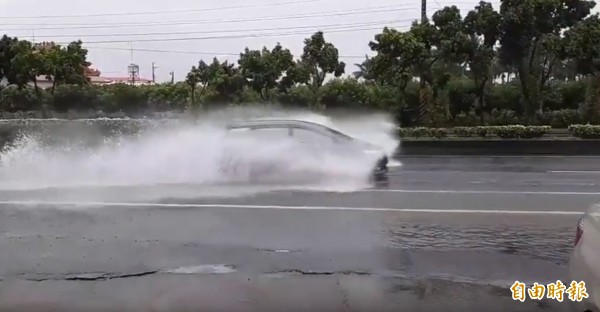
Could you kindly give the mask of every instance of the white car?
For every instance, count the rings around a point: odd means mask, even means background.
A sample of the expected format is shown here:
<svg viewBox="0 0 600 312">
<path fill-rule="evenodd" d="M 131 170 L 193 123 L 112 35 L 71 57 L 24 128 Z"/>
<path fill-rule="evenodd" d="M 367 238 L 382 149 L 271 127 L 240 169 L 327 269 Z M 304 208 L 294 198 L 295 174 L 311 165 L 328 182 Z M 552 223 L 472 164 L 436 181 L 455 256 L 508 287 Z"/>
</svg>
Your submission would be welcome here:
<svg viewBox="0 0 600 312">
<path fill-rule="evenodd" d="M 600 203 L 592 206 L 580 220 L 578 224 L 574 244 L 574 248 L 570 259 L 569 268 L 570 281 L 573 280 L 578 282 L 585 281 L 586 291 L 589 297 L 584 299 L 580 302 L 568 300 L 572 302 L 573 311 L 582 312 L 600 312 Z"/>
<path fill-rule="evenodd" d="M 291 141 L 307 147 L 312 151 L 312 155 L 317 159 L 326 155 L 336 155 L 342 158 L 367 159 L 373 161 L 359 163 L 371 174 L 371 180 L 376 183 L 388 183 L 388 157 L 382 149 L 369 143 L 364 142 L 333 129 L 320 124 L 298 120 L 268 119 L 266 120 L 254 120 L 232 123 L 227 126 L 227 132 L 231 135 L 240 134 L 244 137 L 267 138 L 274 143 Z M 261 172 L 278 172 L 277 166 L 289 166 L 289 164 L 274 163 L 268 158 L 261 159 L 251 159 L 251 170 Z M 263 145 L 250 146 L 254 152 L 259 154 L 280 153 L 289 154 L 293 156 L 295 152 L 294 148 L 286 148 L 275 151 Z M 230 155 L 225 162 L 225 168 L 235 168 L 237 160 L 231 161 L 237 155 Z"/>
</svg>

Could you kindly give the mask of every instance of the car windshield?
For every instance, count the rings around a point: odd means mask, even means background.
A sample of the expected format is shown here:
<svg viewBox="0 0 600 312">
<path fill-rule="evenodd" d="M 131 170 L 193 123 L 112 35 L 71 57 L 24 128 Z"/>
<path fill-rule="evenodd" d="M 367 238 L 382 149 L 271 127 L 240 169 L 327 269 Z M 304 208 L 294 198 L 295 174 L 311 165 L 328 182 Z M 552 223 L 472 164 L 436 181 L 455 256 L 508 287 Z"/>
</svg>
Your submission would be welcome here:
<svg viewBox="0 0 600 312">
<path fill-rule="evenodd" d="M 318 124 L 314 124 L 314 126 L 326 131 L 332 134 L 338 139 L 346 141 L 355 141 L 355 139 L 341 132 L 323 125 Z"/>
</svg>

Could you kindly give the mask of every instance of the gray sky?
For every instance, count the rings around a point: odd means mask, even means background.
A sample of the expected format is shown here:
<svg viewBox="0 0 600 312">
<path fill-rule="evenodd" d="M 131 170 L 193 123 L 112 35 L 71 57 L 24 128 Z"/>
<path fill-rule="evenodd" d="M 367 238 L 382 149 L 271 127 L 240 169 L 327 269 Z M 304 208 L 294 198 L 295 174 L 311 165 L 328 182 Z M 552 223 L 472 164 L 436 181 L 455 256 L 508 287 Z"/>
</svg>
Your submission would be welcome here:
<svg viewBox="0 0 600 312">
<path fill-rule="evenodd" d="M 28 40 L 66 42 L 81 39 L 89 50 L 89 60 L 106 76 L 127 76 L 127 65 L 132 61 L 131 50 L 133 46 L 133 62 L 140 65 L 140 77 L 151 78 L 151 63 L 156 61 L 156 76 L 158 82 L 170 79 L 169 72 L 174 71 L 176 80 L 183 79 L 191 67 L 201 59 L 209 61 L 215 56 L 222 60 L 236 61 L 240 52 L 246 47 L 259 49 L 265 46 L 272 48 L 278 41 L 298 57 L 301 53 L 304 39 L 317 30 L 323 30 L 326 38 L 337 46 L 344 61 L 348 64 L 347 73 L 355 70 L 352 64 L 362 62 L 365 54 L 370 53 L 368 42 L 386 25 L 407 29 L 412 20 L 420 18 L 420 0 L 230 0 L 213 1 L 185 0 L 105 0 L 101 1 L 63 0 L 44 1 L 40 0 L 0 0 L 0 25 L 2 32 Z M 428 16 L 445 5 L 457 5 L 466 14 L 479 0 L 428 0 Z M 493 0 L 493 4 L 497 7 L 499 0 Z M 171 40 L 183 37 L 187 40 Z"/>
</svg>

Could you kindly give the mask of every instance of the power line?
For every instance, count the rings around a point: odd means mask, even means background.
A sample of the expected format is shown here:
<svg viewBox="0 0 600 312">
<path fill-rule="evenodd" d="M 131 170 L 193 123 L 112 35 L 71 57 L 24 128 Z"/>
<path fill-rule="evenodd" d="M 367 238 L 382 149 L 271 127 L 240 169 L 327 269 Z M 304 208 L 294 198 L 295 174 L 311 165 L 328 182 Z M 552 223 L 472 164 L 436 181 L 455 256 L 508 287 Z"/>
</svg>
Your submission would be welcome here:
<svg viewBox="0 0 600 312">
<path fill-rule="evenodd" d="M 294 4 L 300 4 L 326 1 L 328 0 L 294 0 L 296 1 L 281 2 L 277 3 L 242 5 L 223 7 L 212 8 L 194 9 L 170 10 L 156 11 L 111 13 L 89 14 L 61 15 L 51 15 L 29 16 L 0 16 L 3 19 L 35 19 L 58 18 L 69 18 L 92 17 L 122 16 L 143 15 L 159 15 L 177 13 L 200 12 L 215 11 L 235 9 L 252 8 L 270 6 L 280 6 Z"/>
<path fill-rule="evenodd" d="M 365 26 L 382 25 L 394 23 L 412 21 L 412 19 L 396 19 L 394 20 L 389 20 L 373 22 L 354 23 L 342 24 L 338 23 L 334 24 L 314 25 L 308 25 L 288 27 L 253 29 L 241 29 L 223 30 L 201 31 L 171 32 L 161 32 L 139 33 L 124 33 L 102 34 L 85 34 L 51 35 L 38 35 L 37 38 L 51 38 L 88 37 L 112 37 L 135 36 L 146 36 L 169 35 L 178 35 L 201 34 L 228 33 L 233 33 L 253 31 L 265 31 L 284 30 L 288 30 L 312 28 L 316 29 L 320 28 L 333 27 L 356 26 Z"/>
<path fill-rule="evenodd" d="M 297 15 L 277 16 L 271 16 L 254 18 L 222 19 L 193 20 L 158 22 L 119 23 L 89 24 L 51 24 L 54 25 L 70 25 L 63 27 L 35 27 L 34 30 L 50 30 L 73 29 L 88 29 L 109 28 L 136 27 L 153 26 L 151 27 L 162 26 L 189 25 L 206 24 L 231 23 L 282 20 L 287 20 L 307 18 L 341 16 L 367 14 L 375 13 L 396 12 L 415 9 L 416 7 L 409 7 L 394 5 L 386 6 L 374 7 L 370 10 L 366 9 L 355 9 L 326 13 L 310 13 Z M 32 26 L 38 26 L 41 24 L 2 24 L 5 25 Z M 22 28 L 20 29 L 4 29 L 7 30 L 32 30 L 32 28 Z"/>
<path fill-rule="evenodd" d="M 134 48 L 133 51 L 138 52 L 166 53 L 169 54 L 185 54 L 196 55 L 225 56 L 239 56 L 241 52 L 236 53 L 228 52 L 207 52 L 185 51 L 164 50 L 154 49 L 140 49 Z M 128 52 L 132 49 L 128 48 L 104 47 L 86 47 L 86 49 L 110 50 L 121 51 L 126 51 Z M 360 58 L 361 59 L 365 57 L 365 55 L 340 55 L 339 58 L 352 58 L 356 59 Z"/>
<path fill-rule="evenodd" d="M 246 34 L 217 36 L 195 37 L 169 38 L 136 39 L 122 40 L 86 41 L 86 44 L 94 44 L 117 43 L 146 42 L 160 42 L 183 41 L 208 40 L 215 39 L 238 39 L 245 38 L 283 36 L 312 34 L 316 31 L 299 31 L 295 32 L 271 33 Z M 352 31 L 381 30 L 381 27 L 363 28 L 354 28 L 346 26 L 342 27 L 334 27 L 327 29 L 327 33 L 336 33 Z M 58 44 L 68 44 L 68 42 L 55 42 Z"/>
</svg>

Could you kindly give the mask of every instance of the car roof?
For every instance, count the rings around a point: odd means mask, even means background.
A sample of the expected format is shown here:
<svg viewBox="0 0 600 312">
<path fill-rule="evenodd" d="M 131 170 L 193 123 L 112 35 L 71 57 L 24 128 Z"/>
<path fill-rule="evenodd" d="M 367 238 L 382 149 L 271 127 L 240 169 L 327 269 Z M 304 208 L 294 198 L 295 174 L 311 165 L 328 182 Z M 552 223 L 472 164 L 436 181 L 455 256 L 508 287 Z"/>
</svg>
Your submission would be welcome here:
<svg viewBox="0 0 600 312">
<path fill-rule="evenodd" d="M 312 122 L 302 120 L 284 119 L 254 119 L 250 120 L 237 122 L 232 123 L 228 125 L 228 128 L 236 128 L 256 126 L 290 126 L 294 125 L 299 126 L 306 126 L 318 128 L 327 128 L 326 126 L 322 125 Z"/>
<path fill-rule="evenodd" d="M 263 127 L 278 126 L 287 127 L 294 126 L 302 128 L 308 128 L 313 129 L 317 131 L 325 131 L 336 136 L 345 138 L 347 140 L 353 140 L 353 138 L 347 135 L 336 130 L 321 124 L 313 122 L 303 120 L 287 119 L 270 119 L 266 118 L 264 119 L 254 119 L 245 121 L 235 122 L 228 125 L 226 129 L 231 129 L 253 127 Z"/>
</svg>

